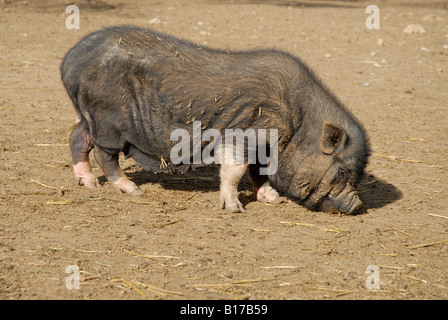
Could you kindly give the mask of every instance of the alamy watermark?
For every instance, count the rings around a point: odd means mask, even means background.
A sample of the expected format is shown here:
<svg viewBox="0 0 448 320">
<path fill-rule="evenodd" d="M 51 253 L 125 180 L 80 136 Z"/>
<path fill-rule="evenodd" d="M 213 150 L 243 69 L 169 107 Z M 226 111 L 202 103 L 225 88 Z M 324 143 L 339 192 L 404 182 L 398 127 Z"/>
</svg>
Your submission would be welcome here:
<svg viewBox="0 0 448 320">
<path fill-rule="evenodd" d="M 367 289 L 372 290 L 379 290 L 380 288 L 380 270 L 378 266 L 374 265 L 369 265 L 366 269 L 365 273 L 369 275 L 366 280 L 365 283 Z"/>
<path fill-rule="evenodd" d="M 80 29 L 80 11 L 78 6 L 74 5 L 70 5 L 66 7 L 66 13 L 70 13 L 66 20 L 66 28 L 70 30 L 73 29 Z"/>
<path fill-rule="evenodd" d="M 219 130 L 210 128 L 202 131 L 202 125 L 201 121 L 193 121 L 192 136 L 191 138 L 189 131 L 185 129 L 176 129 L 171 132 L 170 141 L 177 141 L 179 142 L 170 149 L 170 159 L 172 163 L 176 165 L 183 164 L 213 164 L 257 164 L 261 165 L 259 175 L 272 175 L 276 173 L 278 168 L 278 129 L 247 129 L 243 131 L 242 129 L 224 129 L 224 138 Z M 203 149 L 202 147 L 203 142 L 209 142 Z M 269 142 L 267 139 L 268 132 L 269 130 Z"/>
<path fill-rule="evenodd" d="M 378 266 L 374 265 L 370 265 L 366 268 L 365 272 L 368 276 L 365 281 L 365 285 L 368 290 L 380 290 L 380 270 Z M 67 289 L 70 290 L 76 289 L 80 289 L 80 270 L 78 266 L 74 265 L 67 266 L 65 273 L 70 274 L 66 279 L 65 284 Z"/>
<path fill-rule="evenodd" d="M 377 5 L 370 5 L 366 7 L 365 13 L 370 14 L 367 18 L 365 22 L 366 28 L 370 30 L 375 29 L 380 29 L 380 11 Z M 66 7 L 66 13 L 70 14 L 66 19 L 66 28 L 70 30 L 73 29 L 80 29 L 80 11 L 78 6 L 74 5 L 70 5 Z"/>
<path fill-rule="evenodd" d="M 366 28 L 370 30 L 375 29 L 380 29 L 380 11 L 377 5 L 368 5 L 370 6 L 366 7 L 365 13 L 370 14 L 367 18 L 365 22 L 365 24 Z"/>
<path fill-rule="evenodd" d="M 227 164 L 260 164 L 260 175 L 272 175 L 276 173 L 278 168 L 278 129 L 245 129 L 224 129 L 224 138 L 220 131 L 212 128 L 203 130 L 201 121 L 193 121 L 192 137 L 187 129 L 176 129 L 171 132 L 170 140 L 179 142 L 170 149 L 170 159 L 173 164 Z M 365 281 L 365 285 L 368 290 L 380 290 L 380 268 L 375 265 L 369 265 L 364 272 L 368 275 Z M 368 30 L 380 29 L 380 11 L 377 5 L 369 5 L 364 12 L 368 15 L 365 25 Z M 77 5 L 68 5 L 65 11 L 69 15 L 66 19 L 65 25 L 68 30 L 80 29 L 80 11 Z M 69 265 L 65 272 L 70 275 L 66 277 L 65 285 L 68 290 L 80 289 L 80 268 L 75 265 Z M 203 147 L 203 142 L 209 142 Z M 267 139 L 269 130 L 269 140 Z"/>
<path fill-rule="evenodd" d="M 70 290 L 76 289 L 80 289 L 80 270 L 78 266 L 74 265 L 71 265 L 66 268 L 66 273 L 70 274 L 70 276 L 66 277 L 66 288 Z"/>
</svg>

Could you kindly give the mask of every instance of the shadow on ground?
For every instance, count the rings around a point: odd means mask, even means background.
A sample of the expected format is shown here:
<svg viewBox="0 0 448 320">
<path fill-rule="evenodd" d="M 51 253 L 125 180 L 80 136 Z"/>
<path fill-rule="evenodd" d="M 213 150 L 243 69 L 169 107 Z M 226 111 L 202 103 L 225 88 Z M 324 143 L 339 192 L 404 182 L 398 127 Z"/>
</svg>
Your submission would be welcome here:
<svg viewBox="0 0 448 320">
<path fill-rule="evenodd" d="M 397 188 L 391 184 L 373 175 L 367 174 L 362 180 L 358 188 L 359 197 L 363 202 L 365 208 L 368 209 L 381 208 L 402 198 L 402 192 Z"/>
<path fill-rule="evenodd" d="M 126 172 L 127 176 L 133 180 L 137 185 L 141 185 L 153 183 L 158 183 L 165 189 L 186 191 L 207 192 L 214 192 L 219 191 L 220 182 L 219 177 L 219 166 L 208 166 L 181 174 L 160 173 L 156 174 L 142 170 Z M 383 207 L 398 200 L 402 197 L 402 192 L 397 188 L 391 184 L 371 174 L 366 174 L 360 183 L 358 187 L 359 196 L 363 203 L 362 207 L 356 211 L 356 215 L 366 213 L 368 209 L 374 209 Z M 246 174 L 239 186 L 239 190 L 247 190 L 252 191 L 252 185 Z M 240 195 L 240 201 L 245 205 L 256 200 L 255 195 L 246 193 Z M 129 171 L 129 167 L 124 171 Z"/>
</svg>

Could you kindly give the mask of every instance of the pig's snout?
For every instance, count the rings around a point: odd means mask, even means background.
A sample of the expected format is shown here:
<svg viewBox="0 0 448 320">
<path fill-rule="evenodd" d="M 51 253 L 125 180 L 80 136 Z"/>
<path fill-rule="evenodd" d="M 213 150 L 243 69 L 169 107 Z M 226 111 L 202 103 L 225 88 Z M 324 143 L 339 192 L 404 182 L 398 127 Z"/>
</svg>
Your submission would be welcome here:
<svg viewBox="0 0 448 320">
<path fill-rule="evenodd" d="M 354 194 L 349 200 L 342 203 L 338 206 L 339 211 L 349 214 L 353 213 L 353 211 L 362 205 L 362 202 L 357 194 Z"/>
<path fill-rule="evenodd" d="M 362 203 L 356 191 L 357 190 L 346 188 L 347 189 L 335 196 L 329 195 L 320 205 L 319 209 L 326 212 L 340 212 L 348 214 L 352 214 L 356 209 L 362 205 Z"/>
<path fill-rule="evenodd" d="M 341 194 L 334 198 L 329 198 L 334 207 L 335 211 L 338 211 L 349 214 L 353 213 L 358 207 L 362 205 L 362 201 L 360 200 L 358 195 L 356 191 L 354 190 L 349 191 L 351 192 Z"/>
</svg>

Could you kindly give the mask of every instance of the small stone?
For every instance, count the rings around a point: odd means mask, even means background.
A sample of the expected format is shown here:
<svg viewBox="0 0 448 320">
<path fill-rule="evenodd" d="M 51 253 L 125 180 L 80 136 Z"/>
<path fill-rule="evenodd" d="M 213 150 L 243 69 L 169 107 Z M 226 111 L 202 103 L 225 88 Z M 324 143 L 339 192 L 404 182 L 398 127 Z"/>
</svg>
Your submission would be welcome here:
<svg viewBox="0 0 448 320">
<path fill-rule="evenodd" d="M 369 82 L 365 82 L 363 85 L 363 86 L 368 87 L 370 86 L 370 83 Z"/>
<path fill-rule="evenodd" d="M 162 24 L 162 22 L 160 18 L 158 17 L 156 17 L 152 19 L 149 22 L 150 25 L 155 25 Z"/>
<path fill-rule="evenodd" d="M 405 33 L 411 34 L 412 33 L 417 33 L 422 34 L 426 32 L 422 26 L 418 24 L 411 24 L 407 26 L 403 31 Z"/>
<path fill-rule="evenodd" d="M 428 14 L 430 15 L 425 15 L 422 19 L 422 21 L 438 21 L 440 22 L 445 20 L 443 18 L 439 16 L 435 16 L 434 14 Z"/>
</svg>

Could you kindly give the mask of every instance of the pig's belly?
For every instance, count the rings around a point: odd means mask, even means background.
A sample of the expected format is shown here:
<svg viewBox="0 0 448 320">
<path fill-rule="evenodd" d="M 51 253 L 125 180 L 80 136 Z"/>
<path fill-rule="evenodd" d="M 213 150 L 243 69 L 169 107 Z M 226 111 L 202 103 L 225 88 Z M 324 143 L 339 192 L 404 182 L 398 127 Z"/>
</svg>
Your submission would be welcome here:
<svg viewBox="0 0 448 320">
<path fill-rule="evenodd" d="M 158 158 L 152 155 L 149 155 L 145 153 L 133 146 L 131 146 L 128 151 L 125 155 L 126 158 L 132 158 L 144 169 L 151 172 L 156 173 L 164 172 L 167 173 L 184 173 L 189 171 L 193 166 L 189 164 L 185 164 L 173 165 L 170 160 L 162 157 Z M 200 164 L 198 165 L 193 165 L 194 167 L 205 166 Z"/>
</svg>

